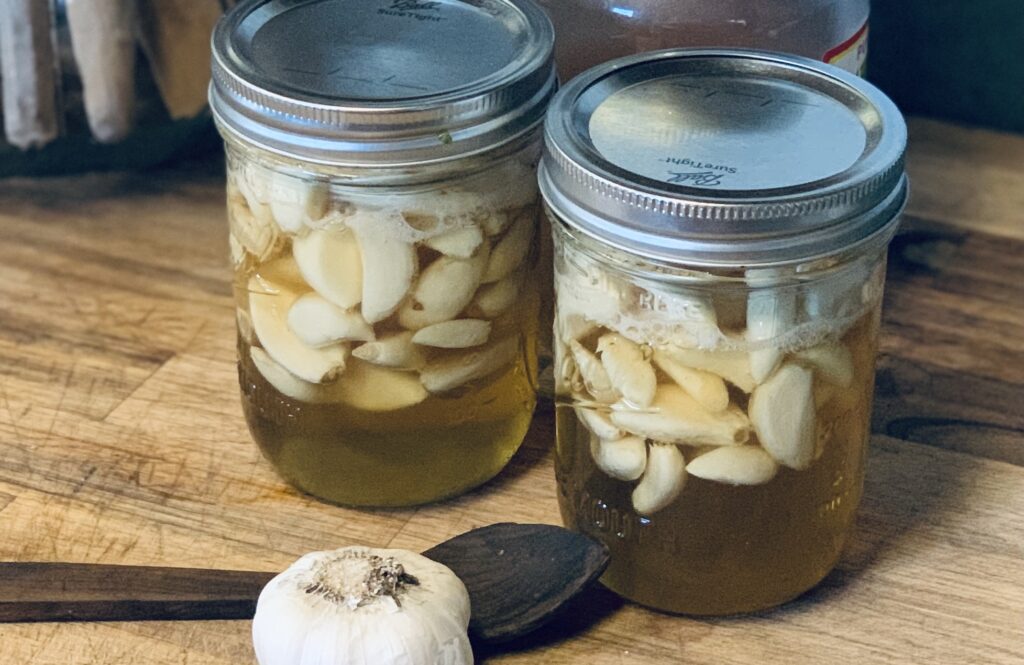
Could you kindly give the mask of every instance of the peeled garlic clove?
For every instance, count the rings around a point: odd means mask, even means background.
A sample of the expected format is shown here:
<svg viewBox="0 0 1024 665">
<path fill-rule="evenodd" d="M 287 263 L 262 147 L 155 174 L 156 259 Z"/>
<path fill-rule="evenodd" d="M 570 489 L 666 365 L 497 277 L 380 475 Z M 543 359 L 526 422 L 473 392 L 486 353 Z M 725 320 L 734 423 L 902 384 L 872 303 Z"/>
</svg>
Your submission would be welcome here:
<svg viewBox="0 0 1024 665">
<path fill-rule="evenodd" d="M 755 349 L 750 352 L 750 362 L 752 374 L 756 382 L 763 382 L 779 365 L 784 355 L 781 349 L 771 347 L 767 348 Z"/>
<path fill-rule="evenodd" d="M 661 354 L 663 358 L 667 358 L 681 365 L 709 372 L 718 376 L 747 393 L 751 392 L 755 386 L 751 371 L 749 354 L 741 351 L 710 351 L 701 349 L 687 348 L 672 345 L 658 346 L 654 355 Z"/>
<path fill-rule="evenodd" d="M 287 317 L 288 324 L 293 333 L 308 346 L 319 347 L 342 341 L 372 341 L 374 337 L 373 329 L 357 311 L 343 310 L 315 293 L 308 293 L 299 297 L 289 309 Z"/>
<path fill-rule="evenodd" d="M 625 437 L 625 432 L 615 426 L 606 414 L 589 407 L 576 406 L 575 411 L 578 418 L 596 437 L 606 440 L 616 440 Z"/>
<path fill-rule="evenodd" d="M 308 403 L 317 403 L 330 401 L 329 390 L 324 384 L 311 383 L 296 377 L 275 361 L 262 349 L 258 347 L 250 347 L 250 357 L 254 365 L 267 382 L 271 384 L 277 391 L 289 398 Z"/>
<path fill-rule="evenodd" d="M 637 513 L 644 515 L 650 515 L 666 507 L 674 501 L 684 487 L 686 479 L 686 463 L 683 455 L 676 446 L 662 443 L 652 443 L 649 450 L 646 468 L 643 477 L 632 493 L 632 504 Z"/>
<path fill-rule="evenodd" d="M 376 340 L 360 345 L 352 350 L 352 356 L 373 364 L 396 369 L 417 370 L 422 368 L 426 363 L 426 358 L 422 350 L 413 341 L 414 333 L 409 330 L 380 337 Z"/>
<path fill-rule="evenodd" d="M 632 481 L 640 478 L 646 468 L 647 458 L 647 447 L 644 439 L 632 436 L 614 440 L 601 439 L 597 437 L 591 437 L 591 453 L 596 466 L 603 472 L 613 478 L 625 481 Z"/>
<path fill-rule="evenodd" d="M 490 335 L 490 322 L 479 319 L 457 319 L 453 321 L 444 321 L 419 329 L 413 337 L 413 342 L 425 346 L 433 346 L 437 348 L 467 348 L 485 343 Z"/>
<path fill-rule="evenodd" d="M 483 241 L 483 231 L 475 225 L 470 227 L 456 228 L 439 235 L 427 239 L 424 244 L 433 249 L 443 254 L 457 258 L 468 259 L 474 254 Z"/>
<path fill-rule="evenodd" d="M 412 338 L 413 342 L 420 345 L 450 349 L 474 347 L 485 343 L 489 336 L 492 324 L 488 321 L 475 319 L 458 319 L 430 325 L 417 331 Z"/>
<path fill-rule="evenodd" d="M 259 261 L 264 261 L 277 250 L 281 239 L 277 227 L 271 222 L 258 219 L 244 202 L 229 197 L 228 207 L 229 211 L 231 234 L 241 245 Z"/>
<path fill-rule="evenodd" d="M 292 332 L 287 323 L 287 313 L 300 294 L 280 283 L 271 282 L 258 273 L 251 277 L 248 284 L 250 315 L 257 338 L 270 357 L 296 377 L 312 383 L 323 383 L 333 380 L 345 369 L 348 352 L 348 346 L 340 343 L 318 348 L 308 346 Z"/>
<path fill-rule="evenodd" d="M 852 384 L 854 376 L 854 368 L 852 355 L 846 347 L 837 343 L 827 343 L 799 351 L 793 354 L 798 361 L 809 365 L 826 381 L 842 388 L 847 388 Z"/>
<path fill-rule="evenodd" d="M 691 475 L 707 480 L 734 485 L 759 485 L 769 482 L 778 472 L 778 464 L 759 446 L 726 446 L 717 448 L 699 456 L 686 466 L 687 472 Z"/>
<path fill-rule="evenodd" d="M 785 364 L 767 381 L 756 389 L 751 396 L 748 410 L 751 422 L 762 446 L 778 463 L 798 470 L 806 468 L 813 460 L 815 444 L 815 412 L 812 371 L 794 364 Z"/>
<path fill-rule="evenodd" d="M 569 341 L 569 347 L 586 389 L 596 401 L 610 404 L 619 399 L 619 392 L 613 387 L 607 371 L 601 361 L 581 344 L 575 340 Z"/>
<path fill-rule="evenodd" d="M 642 349 L 636 344 L 618 334 L 612 333 L 602 336 L 598 341 L 597 349 L 601 354 L 601 361 L 613 386 L 630 404 L 639 408 L 645 408 L 651 405 L 657 388 L 657 381 L 655 373 L 650 363 L 644 356 Z"/>
<path fill-rule="evenodd" d="M 304 236 L 292 238 L 292 253 L 302 275 L 311 287 L 324 298 L 339 307 L 349 309 L 359 304 L 362 298 L 363 282 L 362 260 L 359 247 L 354 234 L 347 230 L 313 230 Z"/>
<path fill-rule="evenodd" d="M 246 249 L 233 233 L 229 233 L 228 239 L 229 247 L 229 253 L 232 263 L 232 267 L 237 270 L 241 269 L 249 254 Z"/>
<path fill-rule="evenodd" d="M 483 283 L 491 283 L 499 281 L 507 276 L 522 263 L 529 252 L 536 222 L 534 209 L 530 207 L 520 212 L 505 235 L 498 242 L 491 253 L 482 279 Z"/>
<path fill-rule="evenodd" d="M 308 224 L 322 218 L 327 214 L 329 202 L 328 188 L 324 183 L 308 181 L 284 173 L 276 172 L 270 178 L 269 206 L 275 220 L 280 228 L 288 233 L 295 234 Z"/>
<path fill-rule="evenodd" d="M 415 246 L 400 239 L 381 233 L 370 224 L 361 224 L 353 228 L 359 247 L 363 271 L 361 311 L 365 320 L 372 325 L 386 318 L 396 311 L 410 290 L 417 268 Z"/>
<path fill-rule="evenodd" d="M 780 276 L 778 271 L 774 269 L 747 270 L 746 277 L 747 284 L 753 288 L 748 297 L 747 312 L 747 328 L 746 337 L 748 342 L 762 343 L 779 337 L 792 327 L 796 319 L 796 295 L 791 288 L 767 288 L 776 282 Z M 772 346 L 754 349 L 750 355 L 751 372 L 755 383 L 762 383 L 777 368 L 784 355 L 782 349 Z"/>
<path fill-rule="evenodd" d="M 487 263 L 489 250 L 487 245 L 483 245 L 475 256 L 469 259 L 460 259 L 444 256 L 431 263 L 421 274 L 410 300 L 403 305 L 399 313 L 399 322 L 405 328 L 415 330 L 456 317 L 472 301 Z"/>
<path fill-rule="evenodd" d="M 658 387 L 656 395 L 649 409 L 641 411 L 620 403 L 614 406 L 610 417 L 613 424 L 622 429 L 637 435 L 668 443 L 691 445 L 709 445 L 718 446 L 744 444 L 750 437 L 750 422 L 742 411 L 732 405 L 721 413 L 710 413 L 681 388 L 675 385 L 663 384 Z"/>
<path fill-rule="evenodd" d="M 348 547 L 338 550 L 306 554 L 269 582 L 260 594 L 252 624 L 252 636 L 256 658 L 260 665 L 408 665 L 414 663 L 456 665 L 472 665 L 473 653 L 467 634 L 471 604 L 465 586 L 450 569 L 421 555 L 403 550 Z"/>
<path fill-rule="evenodd" d="M 576 367 L 575 362 L 568 345 L 556 336 L 553 340 L 554 349 L 555 367 L 553 372 L 554 376 L 555 392 L 555 396 L 569 396 L 573 391 L 573 383 L 576 373 Z"/>
<path fill-rule="evenodd" d="M 471 381 L 486 377 L 511 365 L 516 359 L 520 350 L 519 339 L 511 338 L 493 344 L 487 347 L 452 357 L 446 357 L 430 363 L 422 371 L 420 377 L 423 384 L 430 393 L 445 392 L 461 386 Z"/>
<path fill-rule="evenodd" d="M 724 411 L 729 405 L 729 395 L 724 381 L 721 377 L 706 371 L 694 369 L 678 363 L 669 355 L 661 351 L 655 351 L 653 358 L 655 364 L 684 390 L 707 410 L 712 413 L 718 413 Z"/>
<path fill-rule="evenodd" d="M 392 411 L 416 405 L 425 400 L 429 395 L 415 373 L 385 368 L 366 362 L 355 359 L 350 362 L 343 376 L 332 386 L 331 400 L 346 404 L 360 410 L 375 412 Z"/>
<path fill-rule="evenodd" d="M 493 318 L 499 315 L 506 310 L 516 301 L 525 275 L 524 271 L 520 270 L 513 273 L 501 281 L 480 288 L 473 301 L 473 305 L 484 317 Z"/>
<path fill-rule="evenodd" d="M 238 333 L 242 340 L 250 344 L 255 340 L 255 336 L 250 315 L 244 309 L 236 308 L 236 321 Z"/>
<path fill-rule="evenodd" d="M 495 211 L 483 217 L 480 221 L 481 228 L 487 236 L 491 237 L 502 233 L 507 227 L 514 215 L 507 211 Z"/>
<path fill-rule="evenodd" d="M 252 213 L 261 223 L 274 225 L 273 215 L 269 205 L 269 179 L 261 168 L 250 163 L 235 170 L 229 181 L 239 193 Z"/>
</svg>

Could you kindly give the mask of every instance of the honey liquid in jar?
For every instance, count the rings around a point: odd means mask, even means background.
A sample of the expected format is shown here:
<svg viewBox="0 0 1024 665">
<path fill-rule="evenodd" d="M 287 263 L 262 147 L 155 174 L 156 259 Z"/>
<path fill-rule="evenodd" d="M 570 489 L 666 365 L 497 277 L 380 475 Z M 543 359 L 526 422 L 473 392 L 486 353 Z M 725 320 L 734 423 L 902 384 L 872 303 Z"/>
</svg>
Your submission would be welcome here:
<svg viewBox="0 0 1024 665">
<path fill-rule="evenodd" d="M 605 542 L 613 556 L 601 581 L 627 599 L 668 612 L 713 616 L 749 612 L 778 605 L 813 587 L 834 567 L 850 534 L 863 488 L 886 253 L 908 191 L 901 162 L 907 134 L 900 114 L 884 95 L 853 74 L 806 59 L 765 52 L 682 49 L 642 54 L 598 66 L 566 84 L 549 107 L 539 182 L 554 233 L 556 470 L 560 508 L 565 525 Z"/>
<path fill-rule="evenodd" d="M 229 206 L 236 262 L 235 288 L 239 315 L 239 373 L 244 412 L 254 439 L 284 478 L 309 493 L 336 503 L 381 506 L 413 505 L 460 493 L 490 479 L 504 467 L 524 438 L 535 406 L 538 293 L 527 275 L 539 252 L 536 246 L 537 209 L 529 164 L 513 161 L 450 188 L 364 200 L 318 182 L 266 172 L 235 155 L 230 161 Z M 273 225 L 268 232 L 257 218 L 261 205 L 271 206 L 275 197 L 304 201 L 303 216 L 319 218 L 290 234 Z M 267 204 L 257 200 L 261 178 L 266 180 Z M 347 309 L 338 304 L 346 298 L 362 301 Z M 402 269 L 401 256 L 414 266 Z M 503 193 L 493 194 L 499 181 Z"/>
<path fill-rule="evenodd" d="M 571 399 L 559 402 L 556 412 L 559 500 L 565 524 L 609 545 L 614 563 L 601 581 L 618 593 L 646 605 L 690 614 L 713 615 L 752 611 L 780 604 L 817 583 L 833 568 L 849 533 L 861 495 L 873 384 L 878 309 L 876 304 L 832 343 L 849 350 L 851 378 L 844 388 L 815 376 L 813 394 L 816 402 L 814 459 L 805 470 L 780 467 L 770 481 L 751 486 L 688 476 L 678 495 L 666 507 L 650 515 L 640 515 L 631 504 L 634 485 L 610 476 L 596 465 L 592 449 L 600 443 L 578 417 Z M 708 450 L 698 446 L 680 448 L 684 459 L 692 461 Z M 735 404 L 746 410 L 749 397 L 730 385 Z M 658 382 L 672 386 L 672 379 L 659 371 Z M 745 444 L 759 446 L 755 433 Z M 789 354 L 799 359 L 799 350 Z"/>
</svg>

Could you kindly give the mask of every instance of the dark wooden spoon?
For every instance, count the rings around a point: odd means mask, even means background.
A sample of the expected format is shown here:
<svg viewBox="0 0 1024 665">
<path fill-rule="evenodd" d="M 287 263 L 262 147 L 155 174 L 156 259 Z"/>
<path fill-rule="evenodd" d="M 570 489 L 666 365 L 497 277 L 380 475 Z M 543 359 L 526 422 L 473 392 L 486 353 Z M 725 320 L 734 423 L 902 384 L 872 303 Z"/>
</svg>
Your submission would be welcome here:
<svg viewBox="0 0 1024 665">
<path fill-rule="evenodd" d="M 0 562 L 0 622 L 252 619 L 260 590 L 277 573 L 202 569 L 92 564 Z M 496 643 L 519 637 L 541 626 L 604 571 L 610 554 L 599 542 L 557 526 L 507 523 L 493 525 L 469 531 L 429 549 L 422 554 L 451 568 L 464 582 L 471 598 L 472 614 L 469 636 L 480 643 Z"/>
</svg>

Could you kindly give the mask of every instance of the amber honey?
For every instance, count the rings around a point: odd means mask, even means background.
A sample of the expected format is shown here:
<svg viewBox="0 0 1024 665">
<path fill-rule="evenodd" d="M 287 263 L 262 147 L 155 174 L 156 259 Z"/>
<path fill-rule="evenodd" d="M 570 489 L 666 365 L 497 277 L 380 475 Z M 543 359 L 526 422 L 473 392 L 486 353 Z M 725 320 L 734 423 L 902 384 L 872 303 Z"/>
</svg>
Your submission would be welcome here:
<svg viewBox="0 0 1024 665">
<path fill-rule="evenodd" d="M 818 407 L 817 433 L 821 454 L 806 470 L 782 468 L 770 482 L 754 486 L 734 486 L 690 476 L 678 497 L 667 507 L 648 517 L 634 512 L 630 498 L 635 484 L 612 479 L 595 466 L 590 450 L 591 433 L 580 422 L 568 403 L 557 408 L 557 468 L 560 507 L 565 524 L 603 541 L 612 552 L 612 562 L 601 581 L 616 592 L 639 603 L 671 612 L 704 615 L 720 615 L 755 611 L 785 602 L 818 583 L 835 565 L 849 533 L 861 493 L 872 397 L 878 309 L 863 316 L 839 341 L 851 350 L 855 369 L 853 383 Z"/>
</svg>

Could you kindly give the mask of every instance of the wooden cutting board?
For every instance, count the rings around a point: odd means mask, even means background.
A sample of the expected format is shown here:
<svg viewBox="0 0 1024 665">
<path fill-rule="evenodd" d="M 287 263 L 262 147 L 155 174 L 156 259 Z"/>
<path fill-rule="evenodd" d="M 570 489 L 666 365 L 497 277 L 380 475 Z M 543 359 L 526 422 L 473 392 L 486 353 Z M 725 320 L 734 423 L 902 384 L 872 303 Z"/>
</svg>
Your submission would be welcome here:
<svg viewBox="0 0 1024 665">
<path fill-rule="evenodd" d="M 328 506 L 298 495 L 277 478 L 248 438 L 238 402 L 221 167 L 193 164 L 168 172 L 0 182 L 0 560 L 34 560 L 278 570 L 306 552 L 351 543 L 422 550 L 472 527 L 503 521 L 559 523 L 551 462 L 552 412 L 543 404 L 524 446 L 505 472 L 484 488 L 449 503 L 407 510 L 357 511 Z M 483 662 L 607 665 L 639 664 L 1024 663 L 1024 138 L 919 121 L 912 123 L 913 201 L 891 256 L 868 483 L 856 533 L 838 569 L 818 588 L 783 608 L 756 616 L 712 620 L 668 617 L 625 604 L 607 591 L 595 590 L 560 621 L 506 653 L 478 653 Z M 248 622 L 1 625 L 0 650 L 2 665 L 237 665 L 252 662 Z"/>
</svg>

